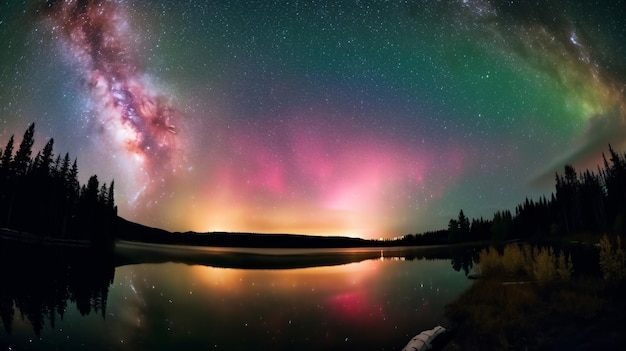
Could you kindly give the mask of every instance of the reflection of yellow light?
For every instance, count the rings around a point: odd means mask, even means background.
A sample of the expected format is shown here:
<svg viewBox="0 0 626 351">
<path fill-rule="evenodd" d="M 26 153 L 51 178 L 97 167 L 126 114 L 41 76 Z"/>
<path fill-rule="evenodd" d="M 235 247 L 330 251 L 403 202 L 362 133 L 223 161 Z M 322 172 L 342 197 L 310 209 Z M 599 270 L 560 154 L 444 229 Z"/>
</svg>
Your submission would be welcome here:
<svg viewBox="0 0 626 351">
<path fill-rule="evenodd" d="M 236 289 L 241 286 L 240 273 L 241 271 L 234 269 L 229 269 L 210 267 L 197 265 L 190 268 L 192 276 L 199 281 L 201 285 L 208 286 L 213 289 L 226 290 Z"/>
<path fill-rule="evenodd" d="M 372 281 L 377 276 L 381 262 L 374 260 L 370 260 L 357 263 L 335 266 L 298 269 L 281 272 L 277 272 L 279 277 L 283 279 L 282 283 L 277 285 L 277 288 L 285 290 L 290 289 L 301 289 L 301 291 L 313 290 L 333 295 L 340 294 L 344 294 L 349 291 L 363 291 L 368 287 L 372 285 Z"/>
<path fill-rule="evenodd" d="M 208 289 L 215 289 L 234 293 L 247 288 L 249 284 L 255 284 L 259 289 L 264 287 L 273 289 L 290 290 L 313 286 L 317 289 L 333 290 L 340 286 L 364 284 L 371 277 L 375 276 L 380 263 L 374 260 L 369 260 L 356 263 L 334 266 L 306 268 L 280 270 L 252 271 L 241 269 L 229 269 L 210 267 L 197 265 L 190 267 L 194 281 Z"/>
</svg>

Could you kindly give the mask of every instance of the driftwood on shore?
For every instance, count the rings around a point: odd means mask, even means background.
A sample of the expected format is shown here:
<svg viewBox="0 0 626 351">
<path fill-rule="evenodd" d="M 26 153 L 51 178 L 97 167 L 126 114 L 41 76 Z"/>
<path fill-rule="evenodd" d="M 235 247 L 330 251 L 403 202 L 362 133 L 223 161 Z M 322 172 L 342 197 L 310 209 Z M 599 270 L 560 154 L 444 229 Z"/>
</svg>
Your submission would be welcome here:
<svg viewBox="0 0 626 351">
<path fill-rule="evenodd" d="M 432 329 L 424 331 L 412 338 L 406 346 L 401 351 L 419 351 L 428 350 L 432 348 L 432 343 L 436 337 L 445 332 L 446 330 L 443 326 L 438 326 Z"/>
</svg>

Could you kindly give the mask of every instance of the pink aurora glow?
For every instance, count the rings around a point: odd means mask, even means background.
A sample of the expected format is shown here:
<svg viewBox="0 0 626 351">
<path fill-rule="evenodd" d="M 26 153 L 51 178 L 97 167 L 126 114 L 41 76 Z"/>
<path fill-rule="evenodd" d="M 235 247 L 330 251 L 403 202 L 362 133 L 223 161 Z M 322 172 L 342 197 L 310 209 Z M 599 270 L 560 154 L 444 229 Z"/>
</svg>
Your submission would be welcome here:
<svg viewBox="0 0 626 351">
<path fill-rule="evenodd" d="M 374 238 L 403 234 L 419 220 L 420 208 L 435 203 L 445 194 L 447 186 L 459 179 L 464 171 L 466 149 L 453 145 L 446 147 L 421 144 L 396 138 L 351 122 L 353 116 L 325 112 L 324 108 L 296 107 L 279 122 L 277 116 L 256 116 L 254 123 L 247 124 L 230 111 L 194 117 L 200 128 L 183 119 L 183 114 L 166 90 L 152 84 L 153 79 L 141 65 L 135 46 L 138 42 L 123 3 L 102 0 L 88 2 L 56 1 L 46 8 L 46 24 L 61 45 L 67 63 L 74 68 L 84 82 L 92 116 L 87 123 L 97 130 L 95 146 L 103 156 L 96 168 L 104 169 L 116 179 L 121 215 L 129 219 L 170 230 L 270 232 L 360 236 Z"/>
<path fill-rule="evenodd" d="M 214 166 L 204 183 L 202 193 L 198 194 L 199 212 L 192 215 L 195 230 L 210 231 L 294 232 L 302 233 L 375 237 L 391 235 L 390 228 L 401 228 L 412 219 L 410 213 L 400 219 L 396 213 L 413 212 L 418 204 L 426 205 L 444 194 L 446 182 L 432 181 L 445 177 L 449 182 L 457 179 L 463 171 L 464 150 L 460 149 L 440 150 L 411 150 L 400 142 L 386 140 L 372 133 L 363 133 L 361 137 L 353 135 L 357 132 L 351 127 L 323 124 L 323 116 L 312 116 L 306 120 L 318 122 L 292 123 L 276 132 L 274 136 L 264 136 L 241 127 L 231 134 L 228 150 Z"/>
</svg>

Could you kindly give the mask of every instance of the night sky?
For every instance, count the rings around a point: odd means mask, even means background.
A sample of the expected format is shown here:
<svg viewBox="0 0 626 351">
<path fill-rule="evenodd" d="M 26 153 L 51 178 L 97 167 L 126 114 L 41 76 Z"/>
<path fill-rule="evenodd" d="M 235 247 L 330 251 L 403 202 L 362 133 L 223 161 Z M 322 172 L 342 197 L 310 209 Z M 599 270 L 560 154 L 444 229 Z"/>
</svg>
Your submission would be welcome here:
<svg viewBox="0 0 626 351">
<path fill-rule="evenodd" d="M 107 183 L 115 179 L 116 199 L 121 217 L 170 230 L 271 232 L 386 237 L 446 228 L 462 208 L 467 216 L 491 218 L 495 210 L 512 209 L 526 198 L 548 195 L 554 190 L 554 173 L 569 163 L 580 169 L 595 169 L 609 143 L 621 153 L 626 147 L 626 5 L 621 1 L 270 1 L 112 0 L 18 1 L 0 1 L 0 148 L 14 133 L 18 143 L 30 122 L 36 122 L 36 152 L 51 138 L 55 139 L 55 153 L 78 158 L 81 184 L 94 174 Z"/>
</svg>

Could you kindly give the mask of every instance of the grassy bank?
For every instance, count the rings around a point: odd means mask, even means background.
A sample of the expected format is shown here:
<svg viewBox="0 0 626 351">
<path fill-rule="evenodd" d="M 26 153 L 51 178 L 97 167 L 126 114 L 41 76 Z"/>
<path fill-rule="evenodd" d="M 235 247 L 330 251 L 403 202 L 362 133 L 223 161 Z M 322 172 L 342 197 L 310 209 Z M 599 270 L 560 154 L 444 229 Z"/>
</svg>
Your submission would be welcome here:
<svg viewBox="0 0 626 351">
<path fill-rule="evenodd" d="M 456 325 L 453 341 L 446 346 L 444 350 L 539 350 L 548 349 L 593 350 L 600 348 L 613 349 L 626 346 L 626 336 L 623 332 L 623 327 L 626 323 L 626 285 L 620 271 L 624 271 L 623 253 L 615 241 L 612 246 L 606 243 L 600 254 L 600 261 L 588 262 L 574 260 L 579 264 L 600 265 L 599 274 L 577 274 L 569 255 L 546 246 L 542 248 L 515 244 L 508 245 L 501 250 L 491 248 L 483 250 L 480 254 L 478 269 L 481 277 L 453 303 L 447 306 L 446 316 Z"/>
</svg>

